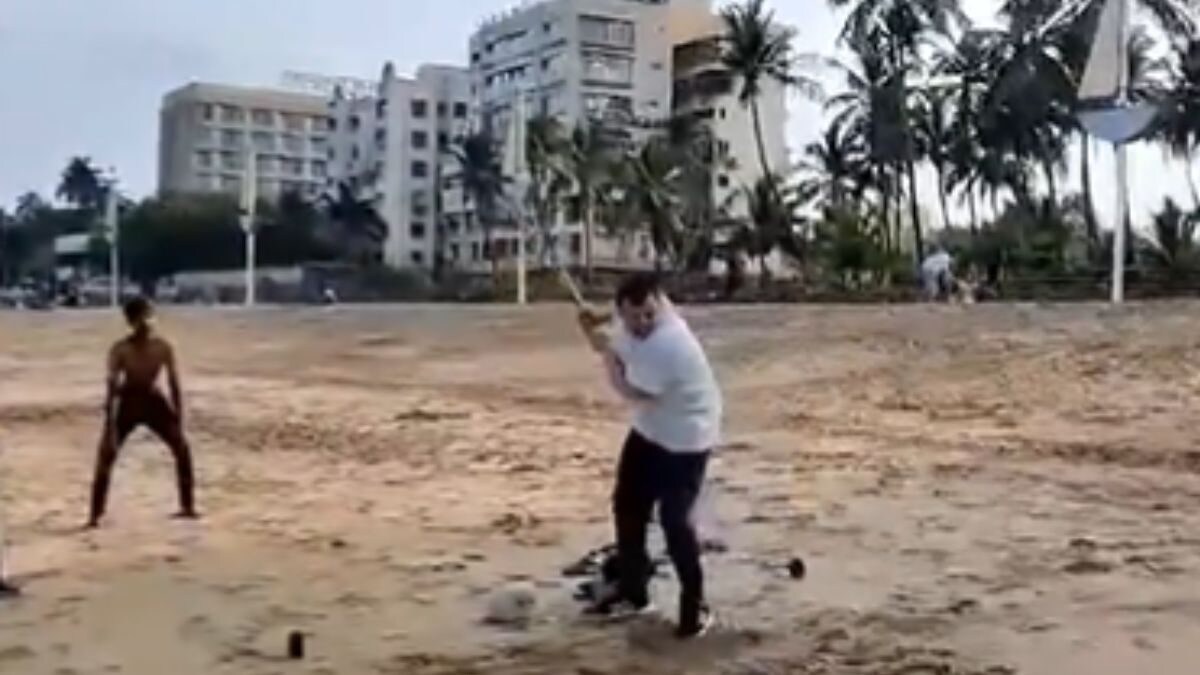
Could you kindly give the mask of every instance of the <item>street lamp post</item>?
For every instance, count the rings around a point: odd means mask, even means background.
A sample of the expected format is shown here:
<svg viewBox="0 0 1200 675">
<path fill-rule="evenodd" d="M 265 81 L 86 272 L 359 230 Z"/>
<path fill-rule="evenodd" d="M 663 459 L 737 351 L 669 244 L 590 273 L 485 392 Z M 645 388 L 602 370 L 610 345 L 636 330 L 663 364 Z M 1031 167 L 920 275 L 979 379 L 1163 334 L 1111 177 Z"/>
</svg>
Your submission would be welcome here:
<svg viewBox="0 0 1200 675">
<path fill-rule="evenodd" d="M 114 308 L 120 305 L 121 299 L 121 278 L 119 247 L 119 226 L 118 207 L 119 197 L 116 187 L 117 182 L 115 177 L 107 181 L 107 188 L 105 192 L 105 222 L 110 248 L 110 303 Z"/>
<path fill-rule="evenodd" d="M 247 155 L 247 163 L 244 175 L 240 221 L 245 237 L 245 305 L 252 308 L 256 303 L 256 226 L 255 222 L 257 194 L 256 159 L 256 153 L 250 152 Z"/>
</svg>

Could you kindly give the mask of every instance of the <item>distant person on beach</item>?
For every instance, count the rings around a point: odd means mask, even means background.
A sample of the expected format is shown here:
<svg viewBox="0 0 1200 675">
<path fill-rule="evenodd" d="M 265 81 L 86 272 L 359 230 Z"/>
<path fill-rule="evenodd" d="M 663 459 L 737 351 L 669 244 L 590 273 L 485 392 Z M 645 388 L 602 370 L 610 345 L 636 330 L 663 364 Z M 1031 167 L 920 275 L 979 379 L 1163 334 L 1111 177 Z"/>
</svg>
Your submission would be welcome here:
<svg viewBox="0 0 1200 675">
<path fill-rule="evenodd" d="M 616 294 L 617 319 L 610 334 L 605 331 L 610 317 L 584 307 L 579 314 L 579 322 L 594 350 L 601 354 L 612 386 L 634 409 L 634 419 L 619 460 L 613 506 L 617 543 L 618 593 L 597 603 L 591 611 L 606 616 L 637 615 L 650 609 L 649 586 L 651 565 L 647 550 L 647 527 L 656 503 L 668 550 L 681 587 L 677 633 L 680 638 L 693 638 L 705 633 L 713 621 L 705 599 L 700 544 L 691 514 L 699 497 L 710 453 L 718 442 L 722 408 L 721 395 L 704 349 L 662 291 L 654 274 L 639 273 L 627 278 Z"/>
<path fill-rule="evenodd" d="M 112 471 L 122 444 L 133 430 L 143 425 L 155 433 L 170 449 L 175 461 L 180 507 L 177 517 L 192 519 L 197 517 L 193 493 L 194 481 L 191 454 L 183 432 L 182 391 L 176 359 L 171 344 L 156 333 L 153 327 L 153 309 L 148 300 L 139 297 L 128 301 L 124 307 L 124 314 L 132 333 L 113 345 L 108 355 L 104 427 L 99 445 L 91 496 L 90 516 L 87 525 L 90 529 L 98 527 L 105 511 Z M 164 368 L 167 374 L 170 392 L 170 403 L 160 391 L 157 382 Z"/>
<path fill-rule="evenodd" d="M 926 300 L 933 301 L 948 300 L 954 295 L 956 288 L 956 283 L 953 273 L 953 257 L 944 249 L 940 247 L 922 261 L 920 273 Z"/>
</svg>

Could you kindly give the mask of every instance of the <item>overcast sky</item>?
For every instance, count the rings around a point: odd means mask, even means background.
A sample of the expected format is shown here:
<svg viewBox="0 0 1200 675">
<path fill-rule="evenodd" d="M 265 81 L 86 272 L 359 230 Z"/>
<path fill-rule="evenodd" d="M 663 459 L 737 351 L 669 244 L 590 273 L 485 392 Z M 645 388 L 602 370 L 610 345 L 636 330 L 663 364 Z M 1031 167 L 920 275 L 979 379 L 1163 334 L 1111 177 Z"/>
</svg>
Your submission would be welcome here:
<svg viewBox="0 0 1200 675">
<path fill-rule="evenodd" d="M 286 69 L 376 79 L 384 62 L 391 59 L 402 74 L 425 62 L 464 63 L 468 37 L 482 17 L 514 4 L 507 0 L 185 0 L 0 0 L 0 205 L 10 209 L 17 195 L 32 189 L 50 196 L 65 163 L 72 155 L 90 155 L 98 166 L 115 168 L 125 191 L 137 197 L 154 191 L 156 176 L 157 113 L 163 93 L 193 80 L 275 86 Z M 1159 204 L 1165 191 L 1183 195 L 1182 166 L 1153 149 L 1136 152 L 1133 162 L 1134 203 L 1142 210 Z M 800 50 L 829 53 L 839 25 L 822 0 L 773 0 L 779 18 L 800 28 Z M 821 126 L 821 111 L 816 105 L 796 100 L 792 102 L 789 135 L 793 150 L 811 138 Z M 1107 212 L 1111 198 L 1111 170 L 1105 150 L 1096 169 L 1099 206 Z M 967 0 L 968 11 L 979 19 L 989 18 L 996 3 L 985 0 Z"/>
</svg>

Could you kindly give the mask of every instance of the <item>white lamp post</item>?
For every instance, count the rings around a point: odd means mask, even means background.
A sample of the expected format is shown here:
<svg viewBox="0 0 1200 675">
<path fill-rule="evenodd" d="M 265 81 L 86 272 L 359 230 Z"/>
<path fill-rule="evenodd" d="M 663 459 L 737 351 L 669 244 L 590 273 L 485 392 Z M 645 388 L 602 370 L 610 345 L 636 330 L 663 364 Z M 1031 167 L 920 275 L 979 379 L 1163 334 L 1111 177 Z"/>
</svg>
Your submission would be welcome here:
<svg viewBox="0 0 1200 675">
<path fill-rule="evenodd" d="M 110 304 L 115 308 L 121 304 L 121 274 L 119 258 L 119 226 L 118 207 L 119 197 L 116 187 L 117 180 L 113 177 L 106 182 L 105 201 L 105 225 L 110 246 Z"/>
<path fill-rule="evenodd" d="M 256 226 L 255 222 L 257 193 L 256 154 L 252 151 L 247 153 L 247 161 L 242 192 L 241 214 L 240 219 L 245 238 L 245 305 L 249 307 L 254 306 L 256 302 Z"/>
</svg>

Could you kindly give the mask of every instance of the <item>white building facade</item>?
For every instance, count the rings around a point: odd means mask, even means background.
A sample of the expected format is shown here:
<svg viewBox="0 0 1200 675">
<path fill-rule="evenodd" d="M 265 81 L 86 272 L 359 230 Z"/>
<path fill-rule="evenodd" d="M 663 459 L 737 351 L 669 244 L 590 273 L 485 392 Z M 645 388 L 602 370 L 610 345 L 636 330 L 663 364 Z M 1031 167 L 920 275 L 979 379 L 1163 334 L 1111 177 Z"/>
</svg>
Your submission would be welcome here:
<svg viewBox="0 0 1200 675">
<path fill-rule="evenodd" d="M 446 255 L 441 229 L 440 184 L 448 163 L 456 165 L 448 151 L 471 126 L 471 79 L 466 69 L 439 65 L 423 65 L 412 78 L 398 77 L 389 63 L 385 68 L 377 90 L 373 96 L 349 95 L 338 91 L 328 103 L 330 141 L 327 154 L 330 169 L 325 188 L 332 193 L 343 182 L 360 198 L 370 200 L 387 225 L 388 235 L 383 254 L 386 264 L 400 268 L 432 269 L 438 256 Z"/>
<path fill-rule="evenodd" d="M 202 83 L 193 83 L 168 93 L 163 100 L 160 117 L 158 183 L 159 193 L 188 192 L 222 192 L 240 196 L 247 173 L 247 158 L 254 156 L 259 195 L 272 199 L 289 190 L 312 198 L 324 184 L 327 172 L 326 148 L 328 139 L 325 100 L 319 96 L 280 90 Z"/>
</svg>

